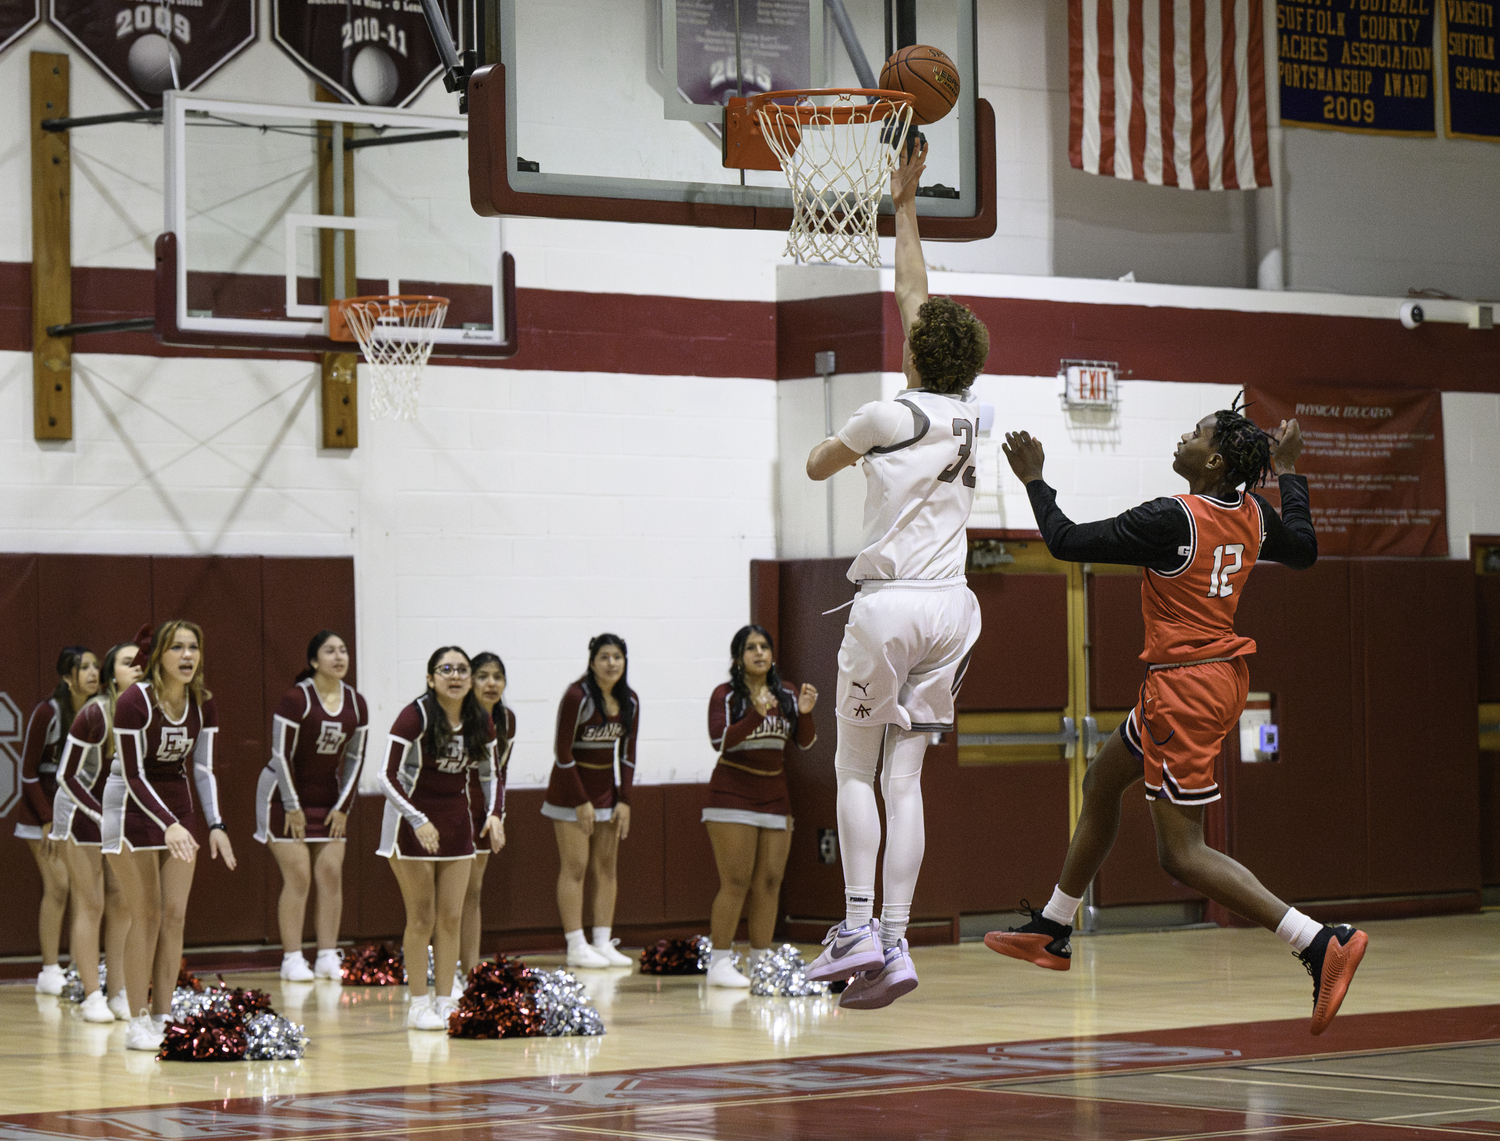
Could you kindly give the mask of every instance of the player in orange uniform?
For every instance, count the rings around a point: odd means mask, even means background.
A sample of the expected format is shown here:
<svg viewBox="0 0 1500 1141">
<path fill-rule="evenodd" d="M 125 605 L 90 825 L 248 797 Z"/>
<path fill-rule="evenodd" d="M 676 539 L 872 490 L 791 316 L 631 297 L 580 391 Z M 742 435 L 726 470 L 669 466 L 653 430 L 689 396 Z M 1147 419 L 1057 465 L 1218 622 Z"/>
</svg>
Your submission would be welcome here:
<svg viewBox="0 0 1500 1141">
<path fill-rule="evenodd" d="M 1248 684 L 1246 658 L 1256 643 L 1234 632 L 1234 614 L 1250 571 L 1259 558 L 1306 570 L 1318 557 L 1305 479 L 1294 472 L 1303 443 L 1295 419 L 1268 435 L 1233 408 L 1206 416 L 1180 441 L 1172 468 L 1189 482 L 1189 494 L 1152 501 L 1110 520 L 1075 525 L 1056 507 L 1055 492 L 1043 479 L 1043 446 L 1026 432 L 1007 434 L 1004 449 L 1012 469 L 1025 486 L 1048 550 L 1060 560 L 1141 565 L 1147 675 L 1137 705 L 1087 770 L 1080 816 L 1053 899 L 1023 927 L 986 935 L 986 945 L 1003 954 L 1057 970 L 1069 969 L 1071 924 L 1083 895 L 1114 843 L 1124 791 L 1144 775 L 1162 866 L 1174 878 L 1275 933 L 1292 947 L 1315 981 L 1312 1033 L 1322 1033 L 1336 1013 L 1367 945 L 1367 936 L 1349 926 L 1323 926 L 1272 895 L 1247 869 L 1203 841 L 1203 806 L 1221 797 L 1212 770 L 1223 740 L 1244 709 Z M 1282 517 L 1252 491 L 1274 472 L 1281 492 Z"/>
</svg>

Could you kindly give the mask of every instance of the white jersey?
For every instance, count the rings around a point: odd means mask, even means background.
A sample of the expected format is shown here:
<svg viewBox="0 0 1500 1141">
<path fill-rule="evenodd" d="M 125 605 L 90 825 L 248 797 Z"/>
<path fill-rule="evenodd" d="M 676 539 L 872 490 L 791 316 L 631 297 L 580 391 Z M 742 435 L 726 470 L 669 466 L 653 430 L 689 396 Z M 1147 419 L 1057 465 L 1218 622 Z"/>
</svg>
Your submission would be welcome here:
<svg viewBox="0 0 1500 1141">
<path fill-rule="evenodd" d="M 964 575 L 967 555 L 966 529 L 975 494 L 976 472 L 973 450 L 979 425 L 979 406 L 966 391 L 961 396 L 942 394 L 925 389 L 907 389 L 892 400 L 864 404 L 837 435 L 841 442 L 862 455 L 867 484 L 863 547 L 847 574 L 850 581 L 960 578 Z"/>
</svg>

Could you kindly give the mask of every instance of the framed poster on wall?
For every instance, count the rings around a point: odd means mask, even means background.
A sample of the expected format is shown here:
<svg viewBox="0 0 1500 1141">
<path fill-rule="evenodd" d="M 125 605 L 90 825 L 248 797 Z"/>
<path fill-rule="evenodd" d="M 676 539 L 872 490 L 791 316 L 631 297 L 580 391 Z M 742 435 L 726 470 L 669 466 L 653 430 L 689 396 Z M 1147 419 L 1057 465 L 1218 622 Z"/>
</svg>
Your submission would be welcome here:
<svg viewBox="0 0 1500 1141">
<path fill-rule="evenodd" d="M 0 51 L 1 53 L 41 19 L 40 0 L 0 0 Z"/>
<path fill-rule="evenodd" d="M 156 0 L 147 4 L 123 0 L 50 0 L 49 21 L 134 102 L 145 108 L 161 107 L 164 90 L 193 90 L 257 39 L 257 0 Z"/>
<path fill-rule="evenodd" d="M 1279 44 L 1280 116 L 1282 124 L 1372 134 L 1407 136 L 1435 136 L 1433 76 L 1434 4 L 1368 4 L 1342 0 L 1278 0 L 1277 15 Z"/>
</svg>

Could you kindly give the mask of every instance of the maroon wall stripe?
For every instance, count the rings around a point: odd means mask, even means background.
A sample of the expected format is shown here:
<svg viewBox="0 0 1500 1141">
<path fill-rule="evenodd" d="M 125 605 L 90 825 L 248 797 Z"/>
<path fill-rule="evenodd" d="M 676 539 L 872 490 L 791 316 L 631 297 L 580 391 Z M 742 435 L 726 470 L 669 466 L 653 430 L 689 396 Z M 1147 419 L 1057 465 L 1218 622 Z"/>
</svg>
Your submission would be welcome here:
<svg viewBox="0 0 1500 1141">
<path fill-rule="evenodd" d="M 1500 391 L 1500 337 L 1444 322 L 1407 331 L 1396 320 L 961 296 L 991 330 L 990 373 L 1051 376 L 1063 358 L 1114 359 L 1139 379 L 1243 384 L 1275 379 L 1464 391 Z M 813 375 L 813 353 L 834 349 L 839 372 L 899 371 L 904 337 L 893 294 L 870 294 L 777 303 L 519 289 L 521 350 L 510 360 L 468 363 L 471 367 L 787 379 Z M 95 321 L 151 314 L 153 273 L 145 270 L 74 268 L 75 320 Z M 184 349 L 161 346 L 149 332 L 78 337 L 74 351 L 167 357 L 313 360 L 315 356 Z M 29 265 L 0 262 L 0 351 L 30 351 Z"/>
<path fill-rule="evenodd" d="M 1236 114 L 1239 91 L 1235 57 L 1237 37 L 1235 14 L 1237 0 L 1221 0 L 1221 30 L 1220 61 L 1221 95 L 1220 109 L 1223 134 L 1221 165 L 1221 181 L 1224 189 L 1239 189 L 1236 155 Z"/>
<path fill-rule="evenodd" d="M 1116 123 L 1115 75 L 1115 35 L 1113 9 L 1113 0 L 1099 0 L 1097 11 L 1097 33 L 1098 39 L 1097 70 L 1100 90 L 1099 103 L 1100 151 L 1099 158 L 1099 175 L 1115 175 Z"/>
<path fill-rule="evenodd" d="M 1174 0 L 1161 0 L 1158 22 L 1159 33 L 1160 91 L 1160 130 L 1162 142 L 1163 185 L 1176 187 L 1180 184 L 1176 164 L 1176 110 L 1175 11 Z"/>
<path fill-rule="evenodd" d="M 1083 169 L 1081 144 L 1083 129 L 1083 77 L 1084 69 L 1082 0 L 1069 0 L 1069 102 L 1070 106 L 1069 157 L 1071 166 L 1076 169 Z"/>
</svg>

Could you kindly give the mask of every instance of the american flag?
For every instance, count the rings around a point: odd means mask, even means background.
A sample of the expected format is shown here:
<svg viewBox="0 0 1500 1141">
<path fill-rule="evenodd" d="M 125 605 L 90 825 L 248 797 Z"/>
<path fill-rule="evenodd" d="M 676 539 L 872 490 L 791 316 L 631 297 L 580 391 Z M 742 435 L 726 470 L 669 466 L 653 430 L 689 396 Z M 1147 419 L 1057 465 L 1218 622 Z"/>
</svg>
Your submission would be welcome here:
<svg viewBox="0 0 1500 1141">
<path fill-rule="evenodd" d="M 1262 0 L 1069 0 L 1070 161 L 1073 167 L 1096 174 L 1190 189 L 1247 189 L 1270 186 Z"/>
</svg>

